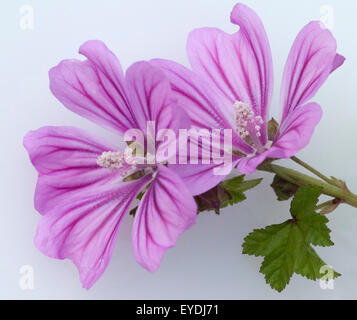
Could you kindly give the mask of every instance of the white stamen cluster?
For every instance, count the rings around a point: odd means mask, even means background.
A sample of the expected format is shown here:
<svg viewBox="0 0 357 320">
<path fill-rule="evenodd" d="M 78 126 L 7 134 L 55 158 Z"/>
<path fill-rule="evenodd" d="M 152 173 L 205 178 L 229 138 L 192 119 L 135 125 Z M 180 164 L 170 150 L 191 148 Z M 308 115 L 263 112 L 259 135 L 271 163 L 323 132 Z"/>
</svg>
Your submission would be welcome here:
<svg viewBox="0 0 357 320">
<path fill-rule="evenodd" d="M 122 168 L 125 160 L 124 154 L 120 152 L 107 151 L 102 153 L 97 160 L 97 164 L 101 167 L 106 168 L 113 170 L 117 169 Z"/>
<path fill-rule="evenodd" d="M 247 128 L 249 124 L 253 126 L 256 132 L 256 136 L 259 137 L 261 136 L 261 126 L 264 122 L 261 116 L 255 116 L 255 115 L 252 109 L 248 104 L 238 101 L 234 103 L 235 113 L 235 121 L 236 129 L 238 133 L 241 137 L 243 139 L 249 136 L 250 134 Z"/>
<path fill-rule="evenodd" d="M 128 154 L 120 152 L 108 151 L 101 153 L 97 160 L 97 163 L 100 167 L 107 168 L 114 171 L 114 170 L 118 169 L 123 168 L 124 164 L 132 165 L 131 166 L 131 170 L 136 170 L 139 163 L 139 159 L 135 158 L 136 157 L 129 153 Z M 127 175 L 129 171 L 125 171 L 121 173 L 122 177 Z"/>
</svg>

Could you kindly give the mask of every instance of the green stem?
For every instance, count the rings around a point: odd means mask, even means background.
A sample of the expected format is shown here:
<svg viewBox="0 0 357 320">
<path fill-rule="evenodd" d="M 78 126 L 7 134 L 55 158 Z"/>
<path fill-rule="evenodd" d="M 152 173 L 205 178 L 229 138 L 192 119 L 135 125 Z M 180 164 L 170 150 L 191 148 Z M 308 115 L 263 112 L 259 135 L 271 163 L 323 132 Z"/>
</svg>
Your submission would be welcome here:
<svg viewBox="0 0 357 320">
<path fill-rule="evenodd" d="M 311 172 L 326 182 L 330 184 L 331 184 L 335 185 L 334 181 L 330 179 L 312 167 L 306 163 L 295 156 L 294 156 L 290 158 L 292 160 L 303 167 Z"/>
<path fill-rule="evenodd" d="M 324 209 L 324 208 L 333 204 L 333 200 L 331 200 L 324 202 L 317 206 L 316 207 L 315 209 L 317 210 Z"/>
<path fill-rule="evenodd" d="M 337 199 L 339 199 L 348 204 L 352 206 L 357 208 L 357 195 L 354 194 L 347 190 L 344 190 L 336 186 L 326 182 L 317 179 L 292 169 L 287 168 L 277 165 L 270 163 L 264 163 L 258 167 L 259 170 L 276 174 L 282 178 L 290 182 L 300 186 L 310 185 L 319 187 L 322 189 L 322 193 Z"/>
</svg>

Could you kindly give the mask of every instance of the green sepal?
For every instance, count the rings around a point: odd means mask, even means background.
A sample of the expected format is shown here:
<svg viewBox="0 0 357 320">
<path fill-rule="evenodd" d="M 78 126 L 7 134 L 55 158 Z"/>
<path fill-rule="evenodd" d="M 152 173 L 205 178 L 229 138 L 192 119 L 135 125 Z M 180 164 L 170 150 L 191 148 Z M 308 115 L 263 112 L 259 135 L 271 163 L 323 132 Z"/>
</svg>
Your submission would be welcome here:
<svg viewBox="0 0 357 320">
<path fill-rule="evenodd" d="M 275 175 L 272 183 L 271 186 L 277 196 L 277 200 L 280 201 L 285 201 L 293 197 L 299 188 L 299 186 L 287 181 L 279 176 Z"/>
<path fill-rule="evenodd" d="M 245 200 L 246 198 L 244 192 L 257 186 L 262 180 L 262 179 L 249 180 L 245 181 L 244 179 L 245 175 L 241 175 L 224 181 L 219 184 L 205 193 L 195 197 L 196 202 L 198 207 L 198 213 L 205 211 L 215 211 L 216 214 L 220 214 L 220 209 L 227 207 L 227 206 L 236 204 Z"/>
</svg>

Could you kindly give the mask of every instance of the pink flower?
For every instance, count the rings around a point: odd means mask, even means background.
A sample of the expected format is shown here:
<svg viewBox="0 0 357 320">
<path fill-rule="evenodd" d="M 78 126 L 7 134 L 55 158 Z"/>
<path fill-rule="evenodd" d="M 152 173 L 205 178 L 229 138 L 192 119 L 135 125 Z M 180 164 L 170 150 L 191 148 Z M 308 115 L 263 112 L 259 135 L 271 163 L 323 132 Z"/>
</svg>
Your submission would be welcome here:
<svg viewBox="0 0 357 320">
<path fill-rule="evenodd" d="M 175 244 L 180 234 L 194 224 L 196 219 L 196 204 L 184 182 L 174 171 L 162 164 L 131 166 L 121 160 L 123 155 L 117 146 L 113 146 L 79 129 L 71 127 L 44 127 L 29 133 L 24 139 L 24 144 L 39 175 L 35 196 L 35 207 L 43 216 L 39 224 L 34 244 L 45 254 L 56 259 L 70 258 L 79 270 L 81 282 L 85 288 L 90 288 L 105 270 L 111 257 L 121 222 L 135 199 L 141 191 L 146 191 L 135 214 L 132 232 L 132 244 L 136 260 L 145 268 L 152 272 L 159 268 L 164 252 Z M 185 115 L 171 98 L 170 84 L 161 70 L 145 62 L 139 62 L 132 65 L 124 76 L 119 62 L 103 43 L 98 41 L 90 41 L 81 46 L 80 53 L 87 57 L 86 61 L 64 60 L 50 71 L 50 86 L 53 93 L 66 107 L 76 113 L 116 132 L 121 135 L 129 129 L 137 128 L 145 132 L 147 121 L 155 121 L 156 129 L 165 128 L 177 129 Z M 122 175 L 139 174 L 132 182 L 125 182 Z M 157 143 L 158 150 L 162 143 Z"/>
<path fill-rule="evenodd" d="M 188 38 L 187 49 L 192 71 L 175 62 L 155 59 L 150 63 L 161 68 L 168 75 L 179 104 L 185 106 L 194 127 L 202 128 L 231 128 L 233 132 L 233 150 L 237 156 L 233 159 L 240 172 L 248 174 L 254 172 L 257 166 L 267 158 L 290 158 L 309 143 L 315 127 L 323 116 L 319 105 L 309 101 L 332 72 L 344 63 L 344 58 L 336 53 L 336 42 L 330 31 L 319 22 L 312 22 L 305 26 L 295 40 L 286 63 L 282 81 L 281 94 L 282 115 L 279 128 L 274 141 L 268 141 L 267 132 L 268 113 L 273 91 L 273 67 L 270 47 L 264 27 L 258 16 L 249 8 L 242 4 L 237 4 L 231 14 L 231 22 L 239 26 L 240 30 L 232 35 L 215 28 L 205 28 L 194 30 Z M 200 179 L 205 182 L 209 179 L 210 171 L 203 167 L 179 168 L 191 183 Z M 244 157 L 238 155 L 243 153 Z"/>
</svg>

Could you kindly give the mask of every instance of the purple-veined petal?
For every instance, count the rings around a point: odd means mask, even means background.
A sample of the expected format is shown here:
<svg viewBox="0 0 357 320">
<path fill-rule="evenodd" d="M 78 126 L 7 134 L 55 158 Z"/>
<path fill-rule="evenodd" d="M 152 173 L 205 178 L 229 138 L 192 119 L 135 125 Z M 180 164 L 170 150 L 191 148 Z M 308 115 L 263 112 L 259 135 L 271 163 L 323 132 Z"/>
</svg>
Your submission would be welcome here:
<svg viewBox="0 0 357 320">
<path fill-rule="evenodd" d="M 51 69 L 49 73 L 51 91 L 56 97 L 65 106 L 72 111 L 96 123 L 120 133 L 124 133 L 127 129 L 135 126 L 135 119 L 131 110 L 128 105 L 126 94 L 125 84 L 121 67 L 119 61 L 111 51 L 100 41 L 89 41 L 81 46 L 80 53 L 84 54 L 89 59 L 85 61 L 74 60 L 76 59 L 62 61 L 59 65 Z"/>
<path fill-rule="evenodd" d="M 331 72 L 329 73 L 332 73 L 337 69 L 343 65 L 346 59 L 345 57 L 339 54 L 336 54 L 336 55 L 333 62 Z"/>
<path fill-rule="evenodd" d="M 108 183 L 99 188 L 88 193 L 82 198 L 62 206 L 58 205 L 48 214 L 42 217 L 39 223 L 35 239 L 35 243 L 39 250 L 48 256 L 53 258 L 62 259 L 66 258 L 72 260 L 79 270 L 80 278 L 84 288 L 88 289 L 95 283 L 105 270 L 111 258 L 119 227 L 125 213 L 127 212 L 132 201 L 151 178 L 151 176 L 147 176 L 132 183 Z"/>
<path fill-rule="evenodd" d="M 132 235 L 132 243 L 135 257 L 139 264 L 151 272 L 156 271 L 160 264 L 164 253 L 167 249 L 174 246 L 179 236 L 196 222 L 197 208 L 194 199 L 184 183 L 174 171 L 164 166 L 159 166 L 156 177 L 144 195 L 135 216 Z"/>
<path fill-rule="evenodd" d="M 237 168 L 238 170 L 241 174 L 250 174 L 254 173 L 259 165 L 267 158 L 268 158 L 270 153 L 274 151 L 273 147 L 258 155 L 248 157 L 244 157 L 239 160 Z"/>
<path fill-rule="evenodd" d="M 185 129 L 189 127 L 190 123 L 186 113 L 181 107 L 176 104 L 173 98 L 170 83 L 162 70 L 146 62 L 136 62 L 126 71 L 126 78 L 130 103 L 135 112 L 135 117 L 138 124 L 138 128 L 146 135 L 147 131 L 148 122 L 153 122 L 156 134 L 156 139 L 159 140 L 166 134 L 167 129 L 172 130 L 177 134 L 179 129 Z M 160 146 L 163 142 L 158 142 L 156 146 Z M 151 132 L 152 138 L 154 135 Z"/>
<path fill-rule="evenodd" d="M 191 120 L 192 127 L 199 129 L 232 129 L 233 137 L 233 146 L 242 152 L 249 153 L 253 151 L 251 147 L 241 139 L 237 133 L 233 130 L 234 114 L 234 108 L 230 101 L 219 92 L 216 88 L 209 84 L 206 80 L 185 67 L 173 61 L 158 59 L 154 59 L 149 62 L 162 69 L 170 81 L 173 92 L 178 104 L 184 108 Z"/>
<path fill-rule="evenodd" d="M 191 164 L 183 164 L 169 165 L 169 168 L 179 175 L 180 177 L 188 187 L 190 192 L 194 196 L 199 195 L 209 190 L 214 187 L 226 178 L 237 164 L 239 160 L 234 160 L 227 168 L 224 163 L 218 164 L 197 164 L 199 165 Z M 214 172 L 215 168 L 220 174 L 215 174 Z"/>
<path fill-rule="evenodd" d="M 271 52 L 269 42 L 263 24 L 257 15 L 249 8 L 242 4 L 237 4 L 234 8 L 231 14 L 231 19 L 232 23 L 239 25 L 240 29 L 237 33 L 230 35 L 216 28 L 205 28 L 194 30 L 190 35 L 188 41 L 188 54 L 193 70 L 207 79 L 211 85 L 217 87 L 227 99 L 229 99 L 232 106 L 235 101 L 240 101 L 249 104 L 253 109 L 256 115 L 260 115 L 266 121 L 273 88 L 273 72 Z M 260 140 L 264 146 L 266 142 L 266 123 L 264 123 Z"/>
<path fill-rule="evenodd" d="M 43 127 L 37 130 L 29 132 L 24 139 L 24 145 L 28 152 L 32 162 L 39 174 L 35 195 L 35 207 L 41 214 L 45 214 L 55 206 L 61 206 L 64 202 L 70 202 L 72 198 L 83 197 L 89 190 L 98 188 L 116 176 L 120 170 L 114 173 L 108 169 L 99 167 L 97 163 L 98 158 L 104 151 L 117 151 L 114 147 L 89 134 L 82 130 L 72 127 Z"/>
<path fill-rule="evenodd" d="M 341 65 L 345 59 L 341 56 L 336 54 L 337 43 L 332 34 L 321 22 L 313 21 L 304 27 L 297 36 L 292 47 L 285 66 L 282 82 L 281 95 L 281 105 L 283 109 L 282 122 L 293 111 L 299 106 L 304 104 L 312 98 L 325 81 L 331 72 Z"/>
<path fill-rule="evenodd" d="M 231 148 L 232 142 L 230 135 L 226 135 L 225 131 L 216 129 L 212 132 L 204 129 L 198 130 L 193 128 L 188 132 L 189 136 L 183 136 L 188 140 L 186 144 L 179 144 L 176 160 L 175 164 L 169 163 L 168 167 L 180 176 L 180 177 L 188 187 L 192 195 L 199 195 L 214 187 L 224 179 L 228 175 L 229 175 L 238 162 L 239 157 L 233 153 Z"/>
<path fill-rule="evenodd" d="M 313 134 L 315 128 L 321 119 L 322 115 L 321 107 L 315 103 L 308 103 L 308 104 L 300 106 L 290 113 L 283 124 L 280 128 L 277 136 L 271 147 L 261 154 L 251 157 L 242 158 L 238 165 L 238 170 L 244 174 L 250 174 L 256 171 L 256 169 L 265 159 L 270 158 L 278 159 L 291 157 L 308 145 Z"/>
<path fill-rule="evenodd" d="M 289 158 L 293 156 L 310 142 L 312 136 L 315 128 L 322 118 L 322 108 L 316 103 L 311 102 L 307 104 L 299 106 L 291 113 L 287 117 L 280 127 L 276 138 L 273 144 L 274 147 L 281 151 L 279 158 Z"/>
<path fill-rule="evenodd" d="M 136 62 L 127 69 L 126 78 L 131 107 L 135 110 L 135 115 L 140 129 L 146 134 L 147 122 L 150 121 L 155 121 L 157 126 L 168 128 L 172 119 L 170 107 L 172 102 L 170 94 L 171 92 L 170 84 L 168 80 L 160 69 L 154 67 L 146 62 Z"/>
<path fill-rule="evenodd" d="M 250 101 L 252 107 L 257 109 L 257 114 L 260 114 L 265 121 L 268 116 L 269 108 L 273 92 L 274 80 L 273 64 L 271 50 L 268 38 L 263 24 L 258 15 L 251 9 L 244 4 L 238 3 L 233 9 L 231 13 L 231 22 L 239 26 L 240 30 L 233 36 L 233 40 L 236 47 L 236 52 L 243 51 L 241 54 L 241 62 L 245 67 L 252 91 L 250 94 L 252 101 Z M 244 55 L 244 49 L 251 53 L 250 60 L 247 61 L 248 57 Z M 239 36 L 241 43 L 235 41 Z M 251 65 L 247 65 L 248 61 Z M 258 110 L 260 106 L 260 113 Z M 258 90 L 256 93 L 254 90 Z"/>
<path fill-rule="evenodd" d="M 228 100 L 217 91 L 216 88 L 210 86 L 209 83 L 193 72 L 185 67 L 173 61 L 162 59 L 153 59 L 149 63 L 162 69 L 170 81 L 174 96 L 177 100 L 179 105 L 184 106 L 190 117 L 194 127 L 201 128 L 220 128 L 229 125 L 228 119 L 232 119 L 234 115 L 234 110 L 229 100 Z"/>
</svg>

